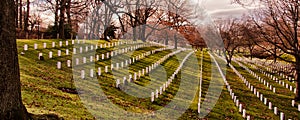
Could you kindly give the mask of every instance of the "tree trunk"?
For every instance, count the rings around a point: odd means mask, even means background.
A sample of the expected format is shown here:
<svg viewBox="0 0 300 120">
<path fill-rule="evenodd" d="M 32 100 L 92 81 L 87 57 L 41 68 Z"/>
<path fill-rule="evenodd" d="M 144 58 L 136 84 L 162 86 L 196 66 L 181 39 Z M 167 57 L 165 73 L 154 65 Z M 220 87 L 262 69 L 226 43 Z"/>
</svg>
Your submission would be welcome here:
<svg viewBox="0 0 300 120">
<path fill-rule="evenodd" d="M 16 40 L 15 17 L 16 19 L 15 12 L 15 5 L 14 0 L 3 0 L 0 5 L 0 50 L 1 54 L 0 61 L 0 102 L 0 119 L 7 120 L 28 120 L 29 116 L 26 109 L 22 103 L 21 94 L 21 88 L 18 58 Z"/>
<path fill-rule="evenodd" d="M 22 12 L 23 11 L 22 8 L 22 0 L 20 0 L 19 3 L 19 28 L 22 30 L 23 27 L 22 22 L 23 17 Z"/>
<path fill-rule="evenodd" d="M 73 31 L 72 26 L 71 12 L 71 0 L 67 0 L 67 4 L 66 8 L 67 12 L 66 11 L 67 15 L 67 21 L 69 26 L 71 30 L 71 34 L 70 32 L 71 35 Z M 71 39 L 72 39 L 72 38 L 71 37 Z"/>
<path fill-rule="evenodd" d="M 64 35 L 65 31 L 65 27 L 64 29 L 65 24 L 64 26 L 65 22 L 65 12 L 66 8 L 65 10 L 66 6 L 66 0 L 61 0 L 60 5 L 60 12 L 59 27 L 59 35 L 60 39 L 66 40 L 65 39 L 65 33 Z"/>
<path fill-rule="evenodd" d="M 18 5 L 19 7 L 18 0 L 16 0 L 15 5 L 16 5 L 15 8 L 15 13 L 16 17 L 15 18 L 15 22 L 16 28 L 19 28 L 18 23 L 18 14 L 19 16 L 18 9 L 19 9 Z"/>
<path fill-rule="evenodd" d="M 28 32 L 29 23 L 27 22 L 29 22 L 29 18 L 30 6 L 30 0 L 27 0 L 27 9 L 24 21 L 24 30 L 26 35 Z M 26 39 L 28 39 L 27 37 Z"/>
<path fill-rule="evenodd" d="M 55 18 L 54 25 L 55 33 L 53 33 L 53 38 L 57 38 L 58 30 L 59 30 L 58 25 L 59 15 L 58 17 L 59 6 L 59 2 L 60 1 L 56 0 L 55 9 L 54 16 L 55 16 L 54 20 Z"/>
</svg>

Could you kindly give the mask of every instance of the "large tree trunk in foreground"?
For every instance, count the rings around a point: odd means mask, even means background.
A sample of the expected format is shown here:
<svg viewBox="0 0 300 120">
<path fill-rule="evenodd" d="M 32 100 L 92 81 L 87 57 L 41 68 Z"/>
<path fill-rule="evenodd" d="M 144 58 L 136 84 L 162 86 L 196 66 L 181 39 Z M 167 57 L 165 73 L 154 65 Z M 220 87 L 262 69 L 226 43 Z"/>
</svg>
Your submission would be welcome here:
<svg viewBox="0 0 300 120">
<path fill-rule="evenodd" d="M 18 57 L 16 43 L 16 38 L 15 33 L 16 35 L 15 22 L 15 4 L 14 0 L 2 0 L 0 6 L 0 51 L 1 55 L 0 60 L 0 120 L 19 120 L 28 119 L 28 114 L 26 109 L 22 103 L 21 94 L 21 90 L 20 75 L 19 70 Z"/>
</svg>

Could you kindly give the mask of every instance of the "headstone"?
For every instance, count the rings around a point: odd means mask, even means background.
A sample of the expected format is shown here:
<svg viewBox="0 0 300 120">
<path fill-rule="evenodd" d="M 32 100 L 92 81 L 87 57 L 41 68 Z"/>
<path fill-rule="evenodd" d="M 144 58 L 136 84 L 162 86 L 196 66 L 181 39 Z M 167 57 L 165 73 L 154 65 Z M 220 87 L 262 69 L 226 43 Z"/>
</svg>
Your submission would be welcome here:
<svg viewBox="0 0 300 120">
<path fill-rule="evenodd" d="M 79 65 L 79 58 L 76 58 L 76 65 Z"/>
<path fill-rule="evenodd" d="M 86 57 L 83 57 L 83 64 L 87 63 L 86 62 Z"/>
<path fill-rule="evenodd" d="M 119 88 L 120 86 L 120 81 L 121 80 L 117 79 L 116 84 L 116 88 Z"/>
<path fill-rule="evenodd" d="M 43 53 L 39 53 L 38 58 L 40 60 L 44 60 Z"/>
<path fill-rule="evenodd" d="M 57 62 L 57 69 L 61 69 L 61 62 Z"/>
<path fill-rule="evenodd" d="M 99 61 L 99 55 L 96 55 L 96 60 Z"/>
<path fill-rule="evenodd" d="M 98 67 L 98 76 L 101 76 L 101 67 Z"/>
<path fill-rule="evenodd" d="M 94 69 L 90 69 L 90 77 L 93 78 L 94 76 Z"/>
<path fill-rule="evenodd" d="M 67 67 L 71 67 L 71 60 L 67 60 Z"/>
<path fill-rule="evenodd" d="M 62 41 L 59 41 L 59 46 L 62 47 Z"/>
<path fill-rule="evenodd" d="M 90 62 L 93 62 L 94 58 L 94 56 L 90 56 Z"/>
<path fill-rule="evenodd" d="M 55 46 L 55 42 L 52 42 L 52 48 L 56 47 Z"/>
<path fill-rule="evenodd" d="M 28 45 L 26 43 L 24 46 L 24 51 L 27 51 L 28 49 Z"/>
<path fill-rule="evenodd" d="M 247 118 L 247 120 L 250 120 L 250 115 L 248 115 Z"/>
<path fill-rule="evenodd" d="M 243 109 L 242 116 L 244 119 L 246 116 L 246 111 L 247 110 Z"/>
<path fill-rule="evenodd" d="M 284 113 L 282 111 L 280 114 L 280 120 L 284 120 Z"/>
<path fill-rule="evenodd" d="M 81 70 L 81 79 L 85 79 L 85 71 L 83 70 Z"/>
<path fill-rule="evenodd" d="M 60 58 L 61 54 L 61 50 L 58 50 L 58 55 Z"/>
<path fill-rule="evenodd" d="M 76 54 L 76 48 L 73 48 L 73 54 Z"/>
<path fill-rule="evenodd" d="M 69 55 L 69 49 L 66 49 L 66 55 Z"/>
<path fill-rule="evenodd" d="M 68 41 L 66 41 L 66 46 L 68 46 Z"/>
<path fill-rule="evenodd" d="M 53 52 L 51 50 L 49 53 L 49 58 L 51 59 L 53 56 Z"/>
<path fill-rule="evenodd" d="M 272 104 L 273 103 L 269 102 L 269 107 L 270 111 L 272 108 Z"/>
<path fill-rule="evenodd" d="M 43 48 L 46 49 L 47 47 L 47 43 L 43 43 Z"/>
<path fill-rule="evenodd" d="M 274 107 L 274 114 L 277 115 L 277 107 Z"/>
<path fill-rule="evenodd" d="M 34 43 L 34 48 L 35 50 L 38 49 L 38 44 Z"/>
<path fill-rule="evenodd" d="M 88 46 L 85 47 L 85 52 L 88 52 Z"/>
<path fill-rule="evenodd" d="M 154 102 L 154 92 L 151 92 L 151 102 Z"/>
<path fill-rule="evenodd" d="M 108 66 L 105 66 L 105 73 L 108 73 Z"/>
</svg>

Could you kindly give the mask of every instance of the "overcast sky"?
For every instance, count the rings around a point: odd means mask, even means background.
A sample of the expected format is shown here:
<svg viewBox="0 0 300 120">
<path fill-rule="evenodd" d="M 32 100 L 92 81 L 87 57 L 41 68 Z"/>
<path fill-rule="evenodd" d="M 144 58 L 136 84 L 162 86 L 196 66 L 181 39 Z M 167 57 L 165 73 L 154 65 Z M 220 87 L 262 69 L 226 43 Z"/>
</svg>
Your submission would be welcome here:
<svg viewBox="0 0 300 120">
<path fill-rule="evenodd" d="M 233 17 L 237 17 L 247 13 L 248 10 L 240 6 L 241 5 L 233 4 L 230 2 L 233 0 L 193 0 L 193 2 L 201 1 L 199 2 L 205 7 L 207 11 L 211 16 L 213 18 L 218 18 Z M 49 13 L 47 14 L 43 13 L 42 17 L 44 20 L 43 22 L 47 24 L 51 23 L 53 22 L 53 18 L 54 16 Z"/>
<path fill-rule="evenodd" d="M 218 18 L 231 17 L 240 16 L 247 13 L 248 10 L 240 6 L 241 5 L 233 4 L 230 2 L 233 0 L 202 0 L 204 1 L 203 3 L 204 7 L 208 10 L 208 12 L 212 17 L 213 18 Z"/>
</svg>

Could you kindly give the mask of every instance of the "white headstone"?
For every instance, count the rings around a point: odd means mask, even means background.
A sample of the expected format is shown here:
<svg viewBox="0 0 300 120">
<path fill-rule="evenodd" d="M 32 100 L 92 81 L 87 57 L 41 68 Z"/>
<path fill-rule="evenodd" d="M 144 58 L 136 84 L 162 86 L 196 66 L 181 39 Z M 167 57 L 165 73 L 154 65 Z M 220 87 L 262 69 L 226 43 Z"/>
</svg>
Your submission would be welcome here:
<svg viewBox="0 0 300 120">
<path fill-rule="evenodd" d="M 116 88 L 119 88 L 120 86 L 119 87 L 120 83 L 120 81 L 121 80 L 117 79 L 116 84 Z"/>
<path fill-rule="evenodd" d="M 101 69 L 102 68 L 98 67 L 98 76 L 101 76 Z"/>
<path fill-rule="evenodd" d="M 62 41 L 59 41 L 59 46 L 62 47 Z"/>
<path fill-rule="evenodd" d="M 38 49 L 38 44 L 34 43 L 34 48 L 35 50 Z"/>
<path fill-rule="evenodd" d="M 76 54 L 76 48 L 73 48 L 73 54 Z"/>
<path fill-rule="evenodd" d="M 55 42 L 52 42 L 52 48 L 56 47 L 55 46 Z"/>
<path fill-rule="evenodd" d="M 41 59 L 41 58 L 43 55 L 43 53 L 39 53 L 38 58 L 40 61 Z"/>
<path fill-rule="evenodd" d="M 61 56 L 61 50 L 58 50 L 58 56 Z"/>
<path fill-rule="evenodd" d="M 67 60 L 67 67 L 71 67 L 71 60 Z"/>
<path fill-rule="evenodd" d="M 85 71 L 83 70 L 81 70 L 81 79 L 84 79 L 85 77 Z"/>
<path fill-rule="evenodd" d="M 57 69 L 61 69 L 61 62 L 57 62 Z"/>
<path fill-rule="evenodd" d="M 76 58 L 76 65 L 79 65 L 79 58 Z"/>
<path fill-rule="evenodd" d="M 28 49 L 28 45 L 26 43 L 24 46 L 24 51 L 27 51 Z"/>
<path fill-rule="evenodd" d="M 66 55 L 69 55 L 69 49 L 66 49 Z"/>
<path fill-rule="evenodd" d="M 51 59 L 53 56 L 53 52 L 51 50 L 49 53 L 49 58 Z"/>
<path fill-rule="evenodd" d="M 94 56 L 90 56 L 90 62 L 93 62 L 94 58 Z"/>
<path fill-rule="evenodd" d="M 284 113 L 282 111 L 280 114 L 280 120 L 284 120 Z"/>
<path fill-rule="evenodd" d="M 83 57 L 83 64 L 87 63 L 86 62 L 86 57 Z"/>
<path fill-rule="evenodd" d="M 108 66 L 105 66 L 105 73 L 108 73 Z"/>
<path fill-rule="evenodd" d="M 94 75 L 94 69 L 90 69 L 90 77 L 92 77 L 93 79 Z"/>
<path fill-rule="evenodd" d="M 43 43 L 43 47 L 44 49 L 47 48 L 47 43 Z"/>
<path fill-rule="evenodd" d="M 154 92 L 151 92 L 151 102 L 154 102 Z"/>
<path fill-rule="evenodd" d="M 242 116 L 244 119 L 246 116 L 246 111 L 247 110 L 243 109 Z"/>
</svg>

